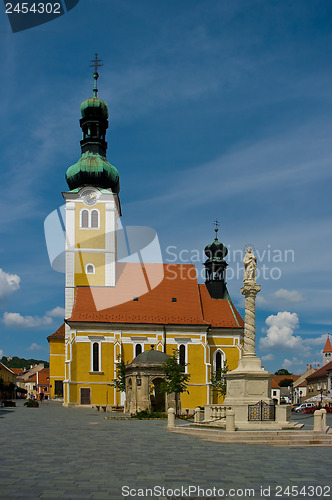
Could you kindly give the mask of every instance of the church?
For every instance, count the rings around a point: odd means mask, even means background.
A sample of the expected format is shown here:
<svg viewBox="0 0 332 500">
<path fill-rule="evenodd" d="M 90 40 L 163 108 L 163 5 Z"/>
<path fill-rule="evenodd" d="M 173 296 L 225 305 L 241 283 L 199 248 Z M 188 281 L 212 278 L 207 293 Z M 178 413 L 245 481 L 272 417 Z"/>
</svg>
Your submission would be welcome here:
<svg viewBox="0 0 332 500">
<path fill-rule="evenodd" d="M 123 248 L 128 242 L 128 236 L 121 223 L 120 186 L 118 170 L 107 161 L 106 133 L 108 126 L 108 106 L 98 96 L 98 60 L 96 55 L 93 95 L 82 103 L 80 125 L 82 131 L 81 158 L 65 172 L 68 191 L 63 193 L 66 217 L 65 224 L 65 322 L 57 331 L 48 337 L 50 352 L 50 384 L 51 398 L 61 397 L 65 405 L 101 405 L 115 408 L 125 404 L 125 395 L 113 386 L 121 360 L 130 365 L 139 354 L 152 349 L 171 355 L 177 349 L 179 362 L 190 376 L 187 393 L 181 394 L 181 407 L 183 412 L 205 404 L 221 403 L 222 399 L 212 390 L 211 375 L 226 363 L 231 371 L 237 367 L 242 352 L 244 324 L 229 295 L 226 284 L 227 248 L 219 241 L 216 227 L 214 241 L 205 247 L 206 259 L 205 264 L 206 280 L 204 284 L 198 284 L 195 266 L 190 264 L 165 264 L 144 258 L 144 253 L 137 250 L 141 238 L 131 235 L 129 258 L 124 258 Z"/>
</svg>

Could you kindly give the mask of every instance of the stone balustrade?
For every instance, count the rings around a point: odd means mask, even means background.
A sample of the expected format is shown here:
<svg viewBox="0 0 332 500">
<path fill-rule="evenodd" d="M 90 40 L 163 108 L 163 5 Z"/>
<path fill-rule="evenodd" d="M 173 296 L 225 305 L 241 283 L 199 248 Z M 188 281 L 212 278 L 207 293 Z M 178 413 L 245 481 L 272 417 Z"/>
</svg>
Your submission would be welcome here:
<svg viewBox="0 0 332 500">
<path fill-rule="evenodd" d="M 213 404 L 209 405 L 205 405 L 204 408 L 204 421 L 218 420 L 222 419 L 226 417 L 226 408 L 224 405 L 220 404 Z"/>
</svg>

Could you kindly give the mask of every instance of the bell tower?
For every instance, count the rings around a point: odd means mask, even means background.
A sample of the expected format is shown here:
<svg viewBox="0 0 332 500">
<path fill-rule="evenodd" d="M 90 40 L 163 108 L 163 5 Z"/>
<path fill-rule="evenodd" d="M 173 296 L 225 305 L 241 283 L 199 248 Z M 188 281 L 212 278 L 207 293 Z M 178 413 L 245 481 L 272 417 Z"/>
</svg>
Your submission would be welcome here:
<svg viewBox="0 0 332 500">
<path fill-rule="evenodd" d="M 106 132 L 108 125 L 108 108 L 106 103 L 98 98 L 97 84 L 99 76 L 98 71 L 100 60 L 97 55 L 92 62 L 95 70 L 93 76 L 94 80 L 93 95 L 84 101 L 81 105 L 81 113 L 80 126 L 82 130 L 81 155 L 78 161 L 67 169 L 66 180 L 69 188 L 68 192 L 62 193 L 66 203 L 66 284 L 65 299 L 66 319 L 71 316 L 76 286 L 115 286 L 116 278 L 116 239 L 117 221 L 121 214 L 120 204 L 118 195 L 120 188 L 118 170 L 107 161 L 106 154 L 107 149 Z"/>
<path fill-rule="evenodd" d="M 332 361 L 332 347 L 330 339 L 328 334 L 325 346 L 322 352 L 323 352 L 323 366 Z"/>
<path fill-rule="evenodd" d="M 228 253 L 228 249 L 219 241 L 217 236 L 219 223 L 217 220 L 215 223 L 215 238 L 212 244 L 207 245 L 204 251 L 206 256 L 208 257 L 204 264 L 206 278 L 205 283 L 211 297 L 215 299 L 228 299 L 229 297 L 226 285 L 226 267 L 228 265 L 224 259 Z"/>
</svg>

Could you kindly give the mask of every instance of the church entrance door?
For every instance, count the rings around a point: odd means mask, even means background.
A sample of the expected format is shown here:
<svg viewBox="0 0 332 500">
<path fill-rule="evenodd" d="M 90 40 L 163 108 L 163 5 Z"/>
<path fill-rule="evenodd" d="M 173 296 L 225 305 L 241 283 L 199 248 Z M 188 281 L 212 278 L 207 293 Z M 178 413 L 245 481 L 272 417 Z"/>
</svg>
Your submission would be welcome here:
<svg viewBox="0 0 332 500">
<path fill-rule="evenodd" d="M 91 388 L 80 388 L 80 404 L 83 405 L 89 405 L 91 404 L 90 389 Z"/>
</svg>

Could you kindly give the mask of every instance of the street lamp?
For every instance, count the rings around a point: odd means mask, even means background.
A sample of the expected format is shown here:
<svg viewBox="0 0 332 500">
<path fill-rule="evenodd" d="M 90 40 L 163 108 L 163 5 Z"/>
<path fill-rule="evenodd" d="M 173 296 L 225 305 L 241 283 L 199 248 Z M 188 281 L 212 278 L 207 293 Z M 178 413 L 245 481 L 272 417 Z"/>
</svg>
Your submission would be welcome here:
<svg viewBox="0 0 332 500">
<path fill-rule="evenodd" d="M 321 386 L 320 390 L 321 398 L 320 404 L 320 408 L 322 408 L 323 394 L 323 389 Z"/>
<path fill-rule="evenodd" d="M 291 402 L 292 406 L 294 402 L 294 385 L 293 387 L 294 381 L 292 381 L 290 386 L 291 388 Z"/>
</svg>

